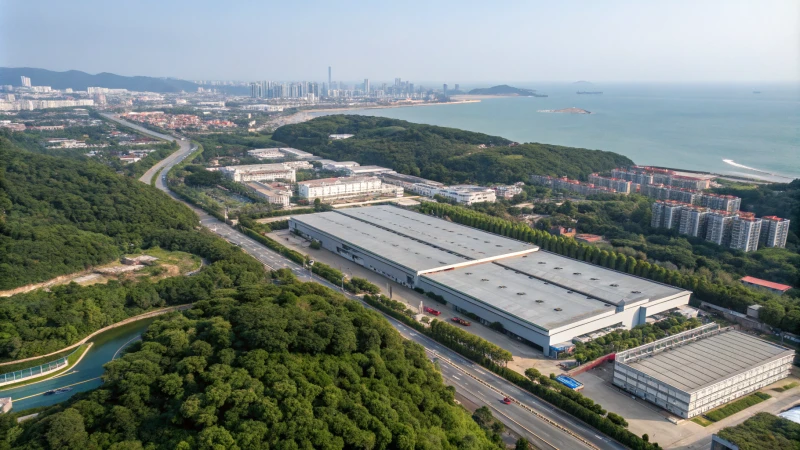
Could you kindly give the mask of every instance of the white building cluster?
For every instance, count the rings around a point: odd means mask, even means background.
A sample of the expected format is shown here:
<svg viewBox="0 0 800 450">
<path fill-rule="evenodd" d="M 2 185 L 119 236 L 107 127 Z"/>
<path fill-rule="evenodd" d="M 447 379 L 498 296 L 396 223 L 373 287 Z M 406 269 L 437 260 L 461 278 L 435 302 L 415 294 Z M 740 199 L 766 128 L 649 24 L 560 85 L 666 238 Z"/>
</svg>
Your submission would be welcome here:
<svg viewBox="0 0 800 450">
<path fill-rule="evenodd" d="M 768 216 L 761 218 L 757 218 L 751 213 L 736 211 L 717 210 L 706 207 L 670 200 L 660 200 L 652 204 L 651 226 L 660 228 L 677 229 L 679 233 L 695 237 L 699 237 L 723 246 L 747 252 L 756 250 L 760 247 L 785 247 L 789 229 L 790 221 L 776 216 Z"/>
<path fill-rule="evenodd" d="M 388 195 L 394 197 L 403 197 L 403 188 L 391 185 L 384 185 L 380 178 L 372 176 L 350 176 L 352 177 L 328 178 L 304 181 L 298 183 L 298 195 L 302 198 L 310 200 L 320 199 L 322 201 L 329 201 L 361 197 L 371 195 Z"/>
</svg>

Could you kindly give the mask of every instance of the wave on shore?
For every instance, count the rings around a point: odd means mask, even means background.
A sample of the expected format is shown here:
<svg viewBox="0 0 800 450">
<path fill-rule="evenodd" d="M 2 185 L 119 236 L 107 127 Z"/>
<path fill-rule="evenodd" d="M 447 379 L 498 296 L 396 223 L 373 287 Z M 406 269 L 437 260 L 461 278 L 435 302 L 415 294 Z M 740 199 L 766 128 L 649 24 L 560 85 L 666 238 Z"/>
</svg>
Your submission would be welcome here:
<svg viewBox="0 0 800 450">
<path fill-rule="evenodd" d="M 733 160 L 729 159 L 722 159 L 725 163 L 733 166 L 768 175 L 789 180 L 792 180 L 792 178 L 787 176 L 755 168 L 751 167 L 741 164 L 737 163 Z"/>
</svg>

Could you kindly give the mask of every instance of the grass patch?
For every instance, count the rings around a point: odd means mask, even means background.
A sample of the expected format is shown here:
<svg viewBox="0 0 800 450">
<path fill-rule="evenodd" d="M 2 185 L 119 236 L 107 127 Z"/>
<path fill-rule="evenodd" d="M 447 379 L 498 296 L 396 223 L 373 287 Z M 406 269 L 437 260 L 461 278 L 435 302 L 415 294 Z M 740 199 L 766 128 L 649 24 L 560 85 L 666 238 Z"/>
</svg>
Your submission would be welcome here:
<svg viewBox="0 0 800 450">
<path fill-rule="evenodd" d="M 717 422 L 724 419 L 729 416 L 769 399 L 771 396 L 767 394 L 759 392 L 756 392 L 717 409 L 711 411 L 704 416 L 713 422 Z"/>
<path fill-rule="evenodd" d="M 75 351 L 75 348 L 62 351 L 49 356 L 45 356 L 28 361 L 0 366 L 0 374 L 4 374 L 41 365 L 50 362 L 55 361 Z"/>
<path fill-rule="evenodd" d="M 90 343 L 85 343 L 77 348 L 68 358 L 68 365 L 62 368 L 49 373 L 44 376 L 37 377 L 11 384 L 2 386 L 0 392 L 11 389 L 30 384 L 32 384 L 52 378 L 65 372 L 72 369 L 76 363 L 86 351 L 90 347 Z M 56 357 L 50 360 L 58 359 Z"/>
<path fill-rule="evenodd" d="M 142 252 L 142 254 L 153 256 L 159 259 L 153 267 L 157 267 L 164 264 L 177 266 L 182 274 L 188 273 L 201 267 L 201 258 L 197 256 L 186 252 L 165 250 L 158 247 L 153 247 Z"/>
<path fill-rule="evenodd" d="M 796 382 L 793 382 L 788 384 L 781 387 L 771 389 L 774 391 L 777 392 L 784 392 L 793 388 L 799 385 L 800 383 Z"/>
<path fill-rule="evenodd" d="M 691 421 L 701 426 L 706 427 L 714 423 L 706 419 L 701 416 L 697 416 L 690 420 Z"/>
</svg>

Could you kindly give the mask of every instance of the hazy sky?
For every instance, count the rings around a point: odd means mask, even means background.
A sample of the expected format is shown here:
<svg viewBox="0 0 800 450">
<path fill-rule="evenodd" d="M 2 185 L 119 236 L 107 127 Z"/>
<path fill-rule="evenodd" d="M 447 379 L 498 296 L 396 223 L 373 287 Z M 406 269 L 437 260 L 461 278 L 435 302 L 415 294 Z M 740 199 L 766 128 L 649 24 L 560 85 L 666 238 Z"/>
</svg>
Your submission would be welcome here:
<svg viewBox="0 0 800 450">
<path fill-rule="evenodd" d="M 0 0 L 0 66 L 37 67 L 55 70 L 77 69 L 92 73 L 111 72 L 126 75 L 170 76 L 188 79 L 222 79 L 325 80 L 328 64 L 333 67 L 333 80 L 392 80 L 396 77 L 418 81 L 478 82 L 483 81 L 800 81 L 800 0 L 693 0 L 483 1 L 408 0 L 395 2 L 377 1 L 228 1 Z"/>
</svg>

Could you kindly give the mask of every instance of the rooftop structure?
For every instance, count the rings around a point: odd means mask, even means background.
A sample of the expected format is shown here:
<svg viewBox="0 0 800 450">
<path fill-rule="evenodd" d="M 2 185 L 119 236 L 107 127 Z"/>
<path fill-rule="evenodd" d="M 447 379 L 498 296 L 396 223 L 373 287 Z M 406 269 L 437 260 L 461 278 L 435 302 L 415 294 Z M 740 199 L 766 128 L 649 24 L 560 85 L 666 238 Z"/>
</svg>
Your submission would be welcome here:
<svg viewBox="0 0 800 450">
<path fill-rule="evenodd" d="M 792 286 L 761 279 L 749 276 L 745 276 L 740 279 L 742 283 L 750 286 L 767 289 L 776 293 L 782 294 L 791 289 L 792 289 Z"/>
<path fill-rule="evenodd" d="M 286 155 L 293 157 L 297 159 L 312 159 L 315 155 L 298 149 L 287 147 L 281 147 L 277 150 Z"/>
<path fill-rule="evenodd" d="M 281 183 L 265 183 L 256 181 L 252 181 L 245 184 L 259 196 L 265 199 L 270 203 L 280 205 L 284 207 L 289 207 L 292 194 L 291 187 Z"/>
<path fill-rule="evenodd" d="M 402 188 L 388 185 L 384 186 L 379 178 L 366 176 L 357 176 L 353 177 L 326 178 L 322 179 L 310 180 L 298 183 L 298 193 L 300 197 L 309 199 L 334 200 L 372 195 L 380 195 L 389 194 L 395 197 L 400 197 L 404 194 Z"/>
<path fill-rule="evenodd" d="M 350 176 L 361 175 L 377 175 L 377 174 L 394 172 L 393 170 L 388 168 L 379 166 L 371 165 L 364 166 L 352 166 L 345 169 Z"/>
<path fill-rule="evenodd" d="M 443 196 L 460 204 L 470 205 L 474 203 L 487 202 L 496 202 L 496 194 L 493 189 L 480 186 L 470 185 L 454 185 L 440 188 L 436 194 Z"/>
<path fill-rule="evenodd" d="M 251 156 L 256 157 L 262 159 L 281 159 L 287 156 L 276 148 L 263 148 L 261 149 L 253 149 L 246 152 Z"/>
<path fill-rule="evenodd" d="M 718 324 L 713 323 L 616 354 L 614 384 L 650 401 L 684 418 L 690 418 L 768 385 L 787 376 L 794 357 L 794 351 L 754 336 L 727 328 L 721 330 Z"/>
<path fill-rule="evenodd" d="M 219 169 L 222 174 L 237 182 L 258 181 L 276 181 L 281 180 L 294 182 L 296 178 L 295 169 L 279 163 L 277 164 L 267 164 L 228 166 Z"/>
</svg>

